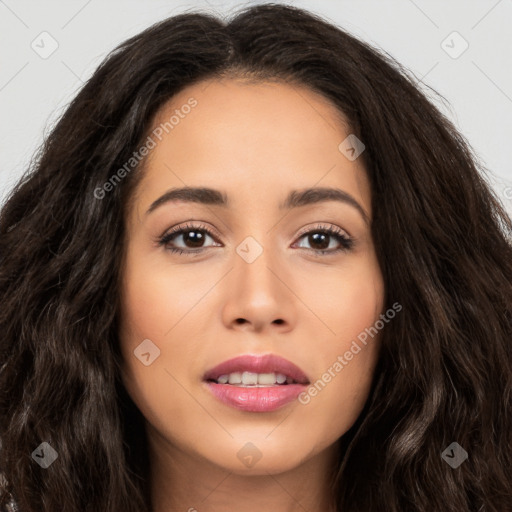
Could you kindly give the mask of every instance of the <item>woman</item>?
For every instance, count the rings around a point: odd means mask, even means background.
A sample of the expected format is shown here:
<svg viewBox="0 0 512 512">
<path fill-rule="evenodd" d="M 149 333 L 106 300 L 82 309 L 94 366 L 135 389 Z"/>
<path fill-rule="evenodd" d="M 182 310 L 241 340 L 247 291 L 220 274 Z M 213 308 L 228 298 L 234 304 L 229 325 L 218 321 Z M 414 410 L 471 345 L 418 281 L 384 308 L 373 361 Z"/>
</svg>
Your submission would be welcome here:
<svg viewBox="0 0 512 512">
<path fill-rule="evenodd" d="M 430 103 L 396 62 L 315 15 L 282 4 L 247 8 L 228 23 L 202 13 L 188 13 L 165 20 L 122 44 L 101 65 L 58 122 L 33 168 L 11 194 L 0 216 L 0 315 L 2 367 L 0 373 L 1 469 L 6 478 L 2 498 L 23 511 L 211 511 L 215 510 L 406 511 L 512 511 L 512 412 L 512 222 L 483 175 L 469 146 L 447 119 Z"/>
</svg>

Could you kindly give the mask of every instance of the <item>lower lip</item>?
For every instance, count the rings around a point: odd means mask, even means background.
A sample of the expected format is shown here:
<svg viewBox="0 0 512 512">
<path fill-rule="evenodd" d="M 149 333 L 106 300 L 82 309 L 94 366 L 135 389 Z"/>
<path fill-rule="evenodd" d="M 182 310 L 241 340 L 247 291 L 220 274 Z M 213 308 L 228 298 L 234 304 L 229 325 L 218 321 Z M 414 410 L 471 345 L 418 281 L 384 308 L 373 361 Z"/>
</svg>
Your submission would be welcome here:
<svg viewBox="0 0 512 512">
<path fill-rule="evenodd" d="M 249 412 L 268 412 L 276 410 L 296 399 L 299 394 L 307 388 L 307 385 L 297 384 L 280 385 L 265 387 L 239 387 L 235 385 L 224 384 L 220 384 L 213 382 L 206 382 L 207 387 L 212 393 L 216 397 L 222 402 L 237 409 Z"/>
</svg>

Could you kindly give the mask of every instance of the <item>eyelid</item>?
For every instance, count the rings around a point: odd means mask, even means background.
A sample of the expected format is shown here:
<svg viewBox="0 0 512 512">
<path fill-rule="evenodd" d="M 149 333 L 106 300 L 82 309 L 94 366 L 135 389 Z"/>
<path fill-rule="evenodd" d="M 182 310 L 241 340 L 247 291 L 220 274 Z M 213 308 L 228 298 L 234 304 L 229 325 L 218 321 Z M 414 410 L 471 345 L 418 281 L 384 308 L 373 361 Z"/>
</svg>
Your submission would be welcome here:
<svg viewBox="0 0 512 512">
<path fill-rule="evenodd" d="M 216 229 L 208 225 L 201 223 L 204 221 L 188 220 L 164 231 L 161 235 L 157 237 L 157 241 L 162 239 L 163 237 L 177 233 L 187 229 L 194 230 L 192 229 L 204 230 L 209 235 L 216 238 L 218 242 L 221 237 L 216 230 Z M 311 226 L 311 225 L 303 227 L 295 236 L 295 238 L 299 238 L 309 233 L 313 230 L 335 230 L 344 233 L 346 237 L 355 241 L 355 239 L 348 231 L 333 224 L 325 225 L 327 223 L 316 223 L 316 225 Z M 190 222 L 195 224 L 187 224 Z"/>
<path fill-rule="evenodd" d="M 329 230 L 338 232 L 340 234 L 344 234 L 347 238 L 355 241 L 354 237 L 344 229 L 334 224 L 328 223 L 317 223 L 313 226 L 310 225 L 305 227 L 300 230 L 296 237 L 299 238 L 311 232 L 316 230 L 320 231 L 325 230 Z"/>
<path fill-rule="evenodd" d="M 171 228 L 165 230 L 156 240 L 160 240 L 164 237 L 174 234 L 178 233 L 185 230 L 203 230 L 210 236 L 218 241 L 222 238 L 215 228 L 207 224 L 202 221 L 191 220 L 187 220 Z"/>
<path fill-rule="evenodd" d="M 315 226 L 307 226 L 300 231 L 296 238 L 297 242 L 294 242 L 294 245 L 300 241 L 305 236 L 309 235 L 310 233 L 321 232 L 326 233 L 331 237 L 337 238 L 340 245 L 337 249 L 317 249 L 319 250 L 311 249 L 304 249 L 314 254 L 312 255 L 323 257 L 333 256 L 338 254 L 352 251 L 357 242 L 356 238 L 351 236 L 347 231 L 334 224 L 317 223 Z"/>
<path fill-rule="evenodd" d="M 356 239 L 350 235 L 347 231 L 334 224 L 326 223 L 317 223 L 316 225 L 303 227 L 294 238 L 294 245 L 298 242 L 305 236 L 311 233 L 318 232 L 328 233 L 328 236 L 334 237 L 339 239 L 340 248 L 334 249 L 320 249 L 318 250 L 299 247 L 316 255 L 327 256 L 336 254 L 339 252 L 347 252 L 351 250 L 356 242 Z M 215 229 L 200 223 L 203 221 L 185 221 L 185 224 L 179 224 L 164 232 L 156 241 L 157 245 L 166 247 L 172 238 L 179 236 L 188 231 L 202 231 L 213 239 L 215 243 L 224 246 L 219 240 L 221 237 L 217 235 Z M 206 249 L 213 246 L 198 248 L 185 248 L 175 247 L 166 249 L 172 252 L 193 256 L 204 253 Z"/>
</svg>

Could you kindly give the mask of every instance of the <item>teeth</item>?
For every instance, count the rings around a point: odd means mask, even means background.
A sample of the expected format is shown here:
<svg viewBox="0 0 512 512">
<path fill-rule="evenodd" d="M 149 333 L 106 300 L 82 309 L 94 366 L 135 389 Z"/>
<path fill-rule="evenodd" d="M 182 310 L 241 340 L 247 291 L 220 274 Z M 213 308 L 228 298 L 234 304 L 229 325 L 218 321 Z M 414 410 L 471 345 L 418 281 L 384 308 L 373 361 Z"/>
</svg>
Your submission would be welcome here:
<svg viewBox="0 0 512 512">
<path fill-rule="evenodd" d="M 260 374 L 246 371 L 244 372 L 236 372 L 219 376 L 217 380 L 218 384 L 224 384 L 241 385 L 240 387 L 252 386 L 259 387 L 267 387 L 285 383 L 290 384 L 294 382 L 292 378 L 280 373 L 264 373 Z"/>
<path fill-rule="evenodd" d="M 258 384 L 258 375 L 257 373 L 247 372 L 247 371 L 242 373 L 242 383 L 245 385 L 254 385 Z"/>
<path fill-rule="evenodd" d="M 238 384 L 242 383 L 242 377 L 241 373 L 237 372 L 229 375 L 229 384 Z"/>
<path fill-rule="evenodd" d="M 276 383 L 277 379 L 276 375 L 273 373 L 267 373 L 265 374 L 253 374 L 251 375 L 255 375 L 258 384 L 263 385 L 273 385 Z M 246 384 L 245 379 L 243 380 L 244 384 Z"/>
<path fill-rule="evenodd" d="M 287 377 L 285 375 L 281 374 L 277 374 L 276 377 L 276 382 L 279 384 L 283 384 L 287 379 Z"/>
</svg>

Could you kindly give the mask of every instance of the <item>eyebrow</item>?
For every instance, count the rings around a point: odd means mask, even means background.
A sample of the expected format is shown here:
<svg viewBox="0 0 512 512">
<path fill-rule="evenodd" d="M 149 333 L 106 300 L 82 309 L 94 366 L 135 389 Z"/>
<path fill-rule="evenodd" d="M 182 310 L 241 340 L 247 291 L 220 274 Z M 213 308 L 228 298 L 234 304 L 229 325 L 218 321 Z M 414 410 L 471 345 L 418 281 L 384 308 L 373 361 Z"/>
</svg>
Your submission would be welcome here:
<svg viewBox="0 0 512 512">
<path fill-rule="evenodd" d="M 366 212 L 353 196 L 341 189 L 325 187 L 316 187 L 299 190 L 293 190 L 289 193 L 284 202 L 279 204 L 279 210 L 288 210 L 322 202 L 331 201 L 335 201 L 350 205 L 356 209 L 361 215 L 366 223 L 369 224 L 369 218 Z M 230 203 L 227 194 L 215 189 L 204 187 L 184 187 L 178 188 L 170 189 L 152 203 L 148 209 L 146 215 L 152 212 L 159 207 L 167 203 L 180 201 L 208 205 L 218 206 L 228 208 Z"/>
</svg>

